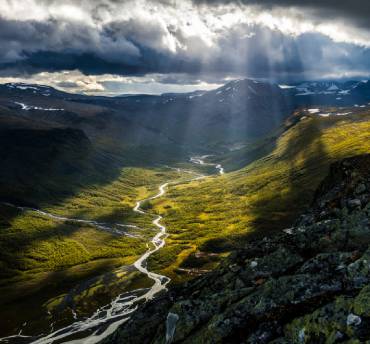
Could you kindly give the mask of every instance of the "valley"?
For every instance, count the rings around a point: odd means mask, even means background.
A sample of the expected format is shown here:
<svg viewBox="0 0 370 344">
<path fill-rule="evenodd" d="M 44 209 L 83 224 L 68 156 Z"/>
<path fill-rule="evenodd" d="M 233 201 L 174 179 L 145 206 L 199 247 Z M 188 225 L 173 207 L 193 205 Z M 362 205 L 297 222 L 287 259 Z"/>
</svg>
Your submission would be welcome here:
<svg viewBox="0 0 370 344">
<path fill-rule="evenodd" d="M 370 344 L 370 1 L 227 0 L 0 0 L 0 344 Z"/>
<path fill-rule="evenodd" d="M 165 244 L 165 228 L 160 224 L 161 216 L 152 215 L 148 202 L 163 196 L 169 186 L 180 184 L 195 179 L 207 177 L 193 168 L 193 163 L 187 163 L 187 169 L 164 166 L 154 169 L 124 169 L 120 178 L 111 185 L 95 190 L 91 189 L 64 201 L 65 203 L 47 207 L 43 210 L 2 203 L 0 209 L 5 221 L 10 220 L 7 235 L 2 237 L 3 256 L 16 257 L 16 263 L 9 261 L 8 265 L 13 270 L 3 271 L 5 277 L 2 290 L 5 303 L 2 313 L 7 320 L 3 325 L 8 326 L 10 331 L 20 333 L 3 339 L 5 341 L 46 343 L 81 337 L 81 341 L 97 342 L 113 332 L 143 300 L 149 299 L 165 288 L 170 279 L 148 271 L 145 267 L 147 259 Z M 26 244 L 22 249 L 22 255 L 15 256 L 19 253 L 10 251 L 9 242 L 14 242 L 15 247 Z M 158 185 L 165 177 L 170 179 L 159 187 L 159 193 L 153 196 Z M 94 330 L 105 328 L 100 336 L 93 336 Z M 42 328 L 51 333 L 38 339 Z M 6 218 L 11 212 L 16 220 Z M 20 309 L 29 309 L 31 313 L 25 312 L 20 313 Z M 152 238 L 157 228 L 160 232 Z M 125 199 L 121 198 L 121 193 L 127 195 Z M 141 201 L 135 201 L 143 197 L 149 197 Z M 135 184 L 135 187 L 129 186 L 127 182 Z M 54 232 L 51 237 L 47 231 Z M 149 180 L 153 183 L 145 185 Z"/>
<path fill-rule="evenodd" d="M 166 289 L 178 288 L 215 270 L 237 250 L 242 249 L 252 240 L 270 236 L 289 226 L 310 206 L 318 185 L 327 174 L 331 164 L 344 158 L 370 152 L 370 107 L 364 104 L 368 93 L 354 94 L 352 101 L 361 100 L 361 105 L 338 105 L 337 94 L 341 89 L 324 92 L 321 88 L 311 89 L 310 98 L 304 101 L 302 91 L 247 79 L 232 82 L 216 90 L 194 94 L 175 94 L 158 96 L 96 97 L 69 94 L 35 85 L 4 85 L 0 87 L 0 150 L 3 163 L 0 168 L 0 298 L 2 325 L 0 341 L 10 343 L 62 343 L 70 339 L 77 343 L 97 343 L 113 333 L 150 299 L 166 295 Z M 317 102 L 312 99 L 313 94 L 321 99 Z"/>
</svg>

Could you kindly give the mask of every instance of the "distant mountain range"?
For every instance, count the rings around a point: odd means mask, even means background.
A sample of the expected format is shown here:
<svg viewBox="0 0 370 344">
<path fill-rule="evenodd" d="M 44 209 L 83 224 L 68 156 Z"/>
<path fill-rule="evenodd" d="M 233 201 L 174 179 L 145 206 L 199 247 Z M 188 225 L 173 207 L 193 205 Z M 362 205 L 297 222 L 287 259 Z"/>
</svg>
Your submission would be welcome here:
<svg viewBox="0 0 370 344">
<path fill-rule="evenodd" d="M 161 144 L 180 147 L 195 151 L 203 150 L 224 151 L 231 147 L 244 142 L 249 142 L 263 137 L 275 129 L 297 108 L 317 106 L 350 106 L 365 107 L 370 101 L 370 81 L 322 82 L 306 82 L 289 85 L 281 85 L 249 79 L 232 81 L 217 89 L 210 91 L 200 91 L 179 94 L 175 93 L 156 95 L 137 95 L 112 97 L 90 96 L 66 93 L 48 86 L 17 83 L 0 84 L 0 128 L 19 126 L 23 128 L 39 127 L 70 127 L 83 130 L 92 141 L 100 142 L 108 137 L 112 144 L 147 146 Z"/>
<path fill-rule="evenodd" d="M 306 104 L 346 106 L 363 106 L 368 103 L 370 98 L 369 94 L 370 88 L 370 83 L 367 79 L 362 81 L 331 82 L 307 82 L 291 85 L 280 85 L 278 86 L 295 98 L 295 104 Z"/>
</svg>

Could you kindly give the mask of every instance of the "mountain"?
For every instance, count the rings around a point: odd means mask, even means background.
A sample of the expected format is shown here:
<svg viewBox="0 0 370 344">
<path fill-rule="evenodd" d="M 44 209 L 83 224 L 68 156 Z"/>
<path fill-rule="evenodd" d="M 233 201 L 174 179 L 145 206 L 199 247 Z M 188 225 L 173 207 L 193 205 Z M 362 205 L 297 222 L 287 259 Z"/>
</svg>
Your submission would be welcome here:
<svg viewBox="0 0 370 344">
<path fill-rule="evenodd" d="M 279 127 L 294 110 L 302 107 L 331 106 L 351 106 L 364 107 L 370 102 L 369 81 L 327 82 L 307 82 L 290 85 L 281 85 L 249 79 L 232 81 L 213 91 L 198 91 L 184 94 L 138 95 L 111 97 L 104 97 L 70 94 L 56 90 L 48 86 L 20 84 L 6 84 L 0 86 L 0 107 L 26 117 L 65 126 L 71 126 L 84 130 L 90 139 L 111 136 L 112 145 L 127 144 L 146 146 L 161 144 L 175 146 L 182 150 L 212 152 L 227 151 L 233 147 L 263 138 L 273 130 Z"/>
<path fill-rule="evenodd" d="M 119 112 L 124 116 L 139 125 L 143 125 L 168 136 L 173 142 L 190 147 L 194 150 L 199 149 L 219 150 L 241 141 L 259 138 L 278 126 L 289 114 L 294 108 L 289 95 L 286 97 L 283 91 L 277 85 L 261 82 L 254 80 L 246 79 L 233 81 L 218 89 L 211 91 L 202 91 L 185 94 L 165 94 L 158 96 L 140 95 L 127 97 L 81 99 L 83 101 L 111 108 Z"/>
<path fill-rule="evenodd" d="M 96 142 L 102 137 L 105 139 L 109 135 L 116 144 L 123 143 L 138 144 L 135 140 L 135 135 L 141 134 L 149 141 L 160 141 L 157 134 L 149 128 L 134 124 L 129 120 L 116 111 L 103 106 L 86 104 L 83 100 L 95 98 L 81 95 L 70 94 L 56 90 L 48 86 L 19 84 L 6 84 L 0 86 L 0 110 L 7 112 L 7 117 L 9 117 L 26 120 L 32 125 L 45 125 L 51 127 L 71 127 L 80 129 L 84 131 L 92 141 Z"/>
<path fill-rule="evenodd" d="M 369 82 L 366 80 L 362 81 L 348 81 L 344 82 L 328 81 L 329 82 L 319 81 L 306 82 L 289 85 L 280 85 L 281 88 L 293 98 L 294 103 L 298 106 L 323 105 L 344 106 L 364 106 L 368 104 L 370 100 L 369 93 Z"/>
<path fill-rule="evenodd" d="M 152 134 L 157 131 L 156 140 L 166 137 L 170 141 L 180 144 L 217 145 L 223 145 L 262 137 L 275 128 L 298 106 L 324 105 L 328 106 L 351 105 L 365 106 L 370 100 L 368 81 L 328 82 L 308 82 L 292 85 L 280 85 L 249 79 L 231 81 L 218 89 L 210 91 L 198 91 L 184 94 L 138 95 L 111 97 L 101 97 L 70 94 L 56 90 L 48 86 L 20 84 L 6 84 L 0 86 L 0 105 L 12 110 L 21 111 L 24 115 L 28 112 L 43 118 L 47 118 L 70 125 L 91 121 L 97 121 L 96 125 L 104 125 L 97 117 L 107 116 L 105 123 L 123 121 L 136 127 L 128 129 L 129 133 L 146 130 Z"/>
<path fill-rule="evenodd" d="M 294 225 L 262 239 L 252 240 L 228 257 L 216 270 L 172 290 L 141 306 L 131 318 L 102 343 L 106 344 L 123 343 L 259 343 L 321 343 L 350 341 L 365 342 L 370 339 L 370 319 L 369 296 L 370 271 L 369 267 L 370 251 L 369 219 L 370 213 L 370 154 L 345 159 L 330 166 L 330 172 L 318 188 L 313 203 L 308 211 L 302 215 Z"/>
</svg>

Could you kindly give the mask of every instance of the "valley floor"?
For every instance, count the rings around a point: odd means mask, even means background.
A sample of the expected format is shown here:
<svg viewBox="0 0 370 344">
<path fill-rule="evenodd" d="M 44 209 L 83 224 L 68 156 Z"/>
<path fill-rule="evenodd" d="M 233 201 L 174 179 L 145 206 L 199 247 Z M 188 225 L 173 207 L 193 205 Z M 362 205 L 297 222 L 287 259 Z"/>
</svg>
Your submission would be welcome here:
<svg viewBox="0 0 370 344">
<path fill-rule="evenodd" d="M 163 167 L 153 169 L 135 168 L 123 168 L 120 177 L 110 184 L 103 186 L 91 186 L 60 204 L 50 205 L 41 211 L 31 208 L 23 208 L 6 203 L 1 203 L 0 210 L 3 230 L 0 237 L 2 250 L 1 269 L 2 277 L 0 287 L 1 318 L 6 320 L 2 322 L 1 336 L 19 333 L 33 335 L 63 326 L 78 318 L 89 316 L 99 307 L 109 303 L 123 291 L 151 286 L 152 282 L 131 266 L 141 254 L 147 250 L 149 241 L 157 233 L 150 214 L 140 214 L 132 210 L 138 200 L 147 198 L 156 193 L 159 184 L 168 181 L 179 181 L 190 178 L 188 173 Z M 141 207 L 146 208 L 148 204 L 144 202 Z"/>
</svg>

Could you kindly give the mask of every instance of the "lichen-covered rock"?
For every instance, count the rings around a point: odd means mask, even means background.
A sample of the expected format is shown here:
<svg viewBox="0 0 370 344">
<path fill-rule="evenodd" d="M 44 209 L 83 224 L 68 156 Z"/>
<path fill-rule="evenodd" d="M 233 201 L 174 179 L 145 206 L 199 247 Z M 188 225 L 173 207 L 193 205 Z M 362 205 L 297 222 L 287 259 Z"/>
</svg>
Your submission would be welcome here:
<svg viewBox="0 0 370 344">
<path fill-rule="evenodd" d="M 370 318 L 370 286 L 368 285 L 364 287 L 354 300 L 353 305 L 353 309 L 355 313 L 362 317 L 369 318 Z"/>
<path fill-rule="evenodd" d="M 249 242 L 244 249 L 235 252 L 215 270 L 179 287 L 173 288 L 159 298 L 145 304 L 115 333 L 103 343 L 153 343 L 162 344 L 168 342 L 175 343 L 204 344 L 208 343 L 283 344 L 308 343 L 316 344 L 347 343 L 370 343 L 370 169 L 370 154 L 347 159 L 332 166 L 330 174 L 323 182 L 317 192 L 310 212 L 301 216 L 294 225 L 272 236 Z M 169 334 L 168 314 L 176 314 L 176 321 Z"/>
<path fill-rule="evenodd" d="M 339 296 L 335 298 L 334 302 L 328 304 L 318 309 L 310 314 L 296 319 L 289 324 L 285 326 L 284 332 L 287 340 L 297 343 L 338 343 L 350 339 L 358 338 L 361 342 L 369 338 L 370 334 L 370 318 L 369 316 L 370 306 L 369 302 L 370 292 L 368 285 L 355 297 L 343 296 Z M 304 331 L 304 336 L 299 335 Z"/>
<path fill-rule="evenodd" d="M 346 276 L 349 282 L 353 288 L 360 288 L 370 283 L 370 248 L 357 260 L 351 264 L 347 266 L 347 271 Z"/>
</svg>

